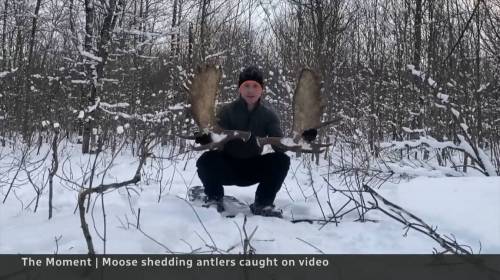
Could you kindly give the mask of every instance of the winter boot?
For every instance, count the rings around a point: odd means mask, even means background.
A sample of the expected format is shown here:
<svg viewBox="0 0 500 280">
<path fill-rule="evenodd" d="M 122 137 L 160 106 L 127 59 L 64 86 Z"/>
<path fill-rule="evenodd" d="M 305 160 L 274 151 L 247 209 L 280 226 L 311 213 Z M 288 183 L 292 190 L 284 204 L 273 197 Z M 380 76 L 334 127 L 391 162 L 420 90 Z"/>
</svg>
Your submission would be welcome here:
<svg viewBox="0 0 500 280">
<path fill-rule="evenodd" d="M 259 215 L 269 217 L 274 217 L 283 218 L 281 209 L 275 209 L 275 205 L 260 205 L 256 203 L 253 203 L 249 206 L 251 211 L 254 215 Z"/>
<path fill-rule="evenodd" d="M 219 197 L 212 197 L 206 196 L 204 199 L 204 203 L 203 207 L 210 208 L 210 207 L 215 205 L 216 208 L 218 213 L 225 211 L 225 209 L 223 203 L 223 197 L 217 198 Z"/>
</svg>

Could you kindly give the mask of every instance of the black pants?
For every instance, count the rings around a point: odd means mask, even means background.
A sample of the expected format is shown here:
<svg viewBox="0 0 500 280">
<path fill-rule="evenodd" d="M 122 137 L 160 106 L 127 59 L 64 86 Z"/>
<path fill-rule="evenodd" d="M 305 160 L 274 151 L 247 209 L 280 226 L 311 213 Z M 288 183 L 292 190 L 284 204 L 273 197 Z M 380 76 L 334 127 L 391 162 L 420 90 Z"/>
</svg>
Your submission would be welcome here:
<svg viewBox="0 0 500 280">
<path fill-rule="evenodd" d="M 204 186 L 206 196 L 215 198 L 222 197 L 224 193 L 223 185 L 228 185 L 247 186 L 259 183 L 255 197 L 255 203 L 262 205 L 270 205 L 273 203 L 277 193 L 280 189 L 283 182 L 287 174 L 290 164 L 290 159 L 285 153 L 270 153 L 247 159 L 240 159 L 229 157 L 221 151 L 207 151 L 201 155 L 197 162 L 198 174 Z"/>
</svg>

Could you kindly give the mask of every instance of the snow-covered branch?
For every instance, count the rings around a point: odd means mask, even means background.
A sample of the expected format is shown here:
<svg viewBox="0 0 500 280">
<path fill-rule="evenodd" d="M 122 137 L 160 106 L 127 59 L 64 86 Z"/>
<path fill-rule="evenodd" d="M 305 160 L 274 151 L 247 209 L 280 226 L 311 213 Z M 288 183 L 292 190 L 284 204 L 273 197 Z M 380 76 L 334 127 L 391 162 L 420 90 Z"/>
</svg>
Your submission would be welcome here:
<svg viewBox="0 0 500 280">
<path fill-rule="evenodd" d="M 477 153 L 474 149 L 465 138 L 465 137 L 461 135 L 457 135 L 460 144 L 456 144 L 451 141 L 439 141 L 432 137 L 431 136 L 421 137 L 417 140 L 397 141 L 386 143 L 381 143 L 381 148 L 385 149 L 389 148 L 393 149 L 414 148 L 425 146 L 435 149 L 450 149 L 457 150 L 462 152 L 471 158 L 473 162 L 478 164 L 482 173 L 488 176 L 492 176 L 496 175 L 496 171 L 486 154 L 480 149 L 477 150 Z"/>
<path fill-rule="evenodd" d="M 431 137 L 410 143 L 405 143 L 402 145 L 413 147 L 425 144 L 438 149 L 449 148 L 459 150 L 467 154 L 480 168 L 486 176 L 494 176 L 498 175 L 493 165 L 491 160 L 481 148 L 479 147 L 477 139 L 470 134 L 470 126 L 462 115 L 459 108 L 457 108 L 455 104 L 450 103 L 448 95 L 442 93 L 441 89 L 435 81 L 430 77 L 428 77 L 429 84 L 436 92 L 435 96 L 436 100 L 436 107 L 446 110 L 449 115 L 457 127 L 459 127 L 462 133 L 460 134 L 455 132 L 455 137 L 461 142 L 457 145 L 449 142 L 439 142 L 432 138 Z M 407 67 L 411 72 L 411 74 L 420 78 L 425 81 L 426 74 L 423 72 L 415 69 L 414 65 L 407 65 Z M 482 85 L 477 91 L 479 92 L 488 86 L 486 85 Z"/>
<path fill-rule="evenodd" d="M 18 69 L 19 68 L 15 68 L 15 69 L 10 70 L 12 71 L 4 71 L 0 72 L 0 78 L 4 78 L 8 76 L 10 74 L 15 73 Z"/>
</svg>

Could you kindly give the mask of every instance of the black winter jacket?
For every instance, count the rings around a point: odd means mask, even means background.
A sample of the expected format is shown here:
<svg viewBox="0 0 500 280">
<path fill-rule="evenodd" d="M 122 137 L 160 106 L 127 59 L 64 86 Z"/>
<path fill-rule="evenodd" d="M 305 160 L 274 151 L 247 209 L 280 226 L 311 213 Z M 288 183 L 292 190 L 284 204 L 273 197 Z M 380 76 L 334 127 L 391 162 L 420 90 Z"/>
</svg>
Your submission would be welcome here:
<svg viewBox="0 0 500 280">
<path fill-rule="evenodd" d="M 252 137 L 246 142 L 240 139 L 232 140 L 226 143 L 223 149 L 226 155 L 236 158 L 249 158 L 259 156 L 262 152 L 262 147 L 257 146 L 256 137 L 282 137 L 283 133 L 280 127 L 280 122 L 278 116 L 270 107 L 261 100 L 256 107 L 252 111 L 248 111 L 246 103 L 240 96 L 237 100 L 223 106 L 217 115 L 217 121 L 219 126 L 223 129 L 249 131 L 252 133 Z M 284 152 L 278 148 L 273 146 L 273 149 L 278 152 Z"/>
</svg>

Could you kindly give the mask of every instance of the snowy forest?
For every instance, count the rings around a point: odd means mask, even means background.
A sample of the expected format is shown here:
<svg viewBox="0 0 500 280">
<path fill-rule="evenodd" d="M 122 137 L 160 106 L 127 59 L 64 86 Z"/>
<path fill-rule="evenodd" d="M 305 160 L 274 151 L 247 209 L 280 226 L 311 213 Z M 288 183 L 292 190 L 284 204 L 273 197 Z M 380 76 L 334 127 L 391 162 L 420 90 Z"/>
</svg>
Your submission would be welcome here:
<svg viewBox="0 0 500 280">
<path fill-rule="evenodd" d="M 500 0 L 133 0 L 0 0 L 0 253 L 224 253 L 426 253 L 471 254 L 500 252 L 500 77 Z M 291 137 L 294 111 L 293 95 L 301 69 L 313 69 L 321 78 L 322 120 L 339 120 L 320 129 L 317 141 L 331 144 L 321 153 L 286 152 L 293 160 L 275 205 L 283 209 L 284 220 L 242 214 L 232 218 L 221 217 L 215 210 L 195 206 L 187 198 L 188 189 L 200 184 L 196 171 L 196 160 L 201 154 L 194 142 L 178 135 L 192 135 L 199 131 L 190 110 L 187 92 L 195 69 L 202 64 L 218 65 L 223 72 L 217 102 L 218 107 L 238 97 L 238 75 L 245 66 L 257 65 L 265 75 L 264 99 L 278 111 L 285 137 Z M 247 203 L 253 202 L 254 188 L 225 187 L 227 193 Z"/>
</svg>

